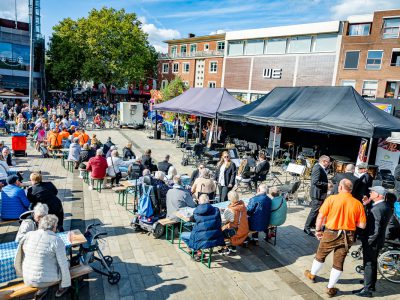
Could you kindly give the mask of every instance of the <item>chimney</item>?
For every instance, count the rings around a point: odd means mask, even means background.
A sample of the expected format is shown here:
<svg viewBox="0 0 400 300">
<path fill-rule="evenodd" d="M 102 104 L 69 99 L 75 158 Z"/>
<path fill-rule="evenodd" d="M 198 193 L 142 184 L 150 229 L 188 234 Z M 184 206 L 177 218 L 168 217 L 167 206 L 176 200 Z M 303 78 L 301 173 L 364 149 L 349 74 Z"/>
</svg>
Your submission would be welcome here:
<svg viewBox="0 0 400 300">
<path fill-rule="evenodd" d="M 195 36 L 195 34 L 191 33 L 189 33 L 188 36 L 188 38 L 194 38 Z"/>
</svg>

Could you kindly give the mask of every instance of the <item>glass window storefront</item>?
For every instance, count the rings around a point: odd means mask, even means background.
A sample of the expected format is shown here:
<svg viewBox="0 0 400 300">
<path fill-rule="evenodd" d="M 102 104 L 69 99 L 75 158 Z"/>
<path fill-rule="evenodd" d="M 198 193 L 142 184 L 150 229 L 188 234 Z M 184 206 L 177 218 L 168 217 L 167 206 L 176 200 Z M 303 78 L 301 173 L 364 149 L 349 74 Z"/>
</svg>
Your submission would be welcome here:
<svg viewBox="0 0 400 300">
<path fill-rule="evenodd" d="M 29 46 L 15 44 L 3 42 L 0 42 L 0 68 L 6 69 L 25 70 L 29 70 L 30 51 Z"/>
<path fill-rule="evenodd" d="M 230 92 L 231 95 L 237 99 L 245 103 L 249 102 L 248 101 L 247 93 L 234 92 Z"/>
<path fill-rule="evenodd" d="M 261 98 L 262 97 L 266 95 L 264 94 L 253 94 L 255 93 L 251 94 L 250 98 L 250 102 L 253 102 Z"/>
<path fill-rule="evenodd" d="M 297 37 L 294 37 L 290 38 L 289 42 L 288 53 L 309 53 L 311 48 L 311 36 L 301 36 Z"/>
<path fill-rule="evenodd" d="M 238 56 L 243 55 L 244 46 L 244 42 L 242 41 L 231 41 L 230 43 L 229 41 L 228 54 L 230 56 Z"/>
<path fill-rule="evenodd" d="M 286 50 L 286 38 L 277 38 L 275 39 L 269 39 L 266 44 L 266 54 L 285 54 Z"/>
<path fill-rule="evenodd" d="M 324 35 L 317 35 L 315 41 L 314 52 L 332 52 L 336 51 L 337 39 L 337 35 L 335 34 L 326 34 Z"/>
<path fill-rule="evenodd" d="M 264 40 L 249 40 L 246 42 L 245 49 L 245 55 L 254 55 L 263 54 L 264 48 Z"/>
</svg>

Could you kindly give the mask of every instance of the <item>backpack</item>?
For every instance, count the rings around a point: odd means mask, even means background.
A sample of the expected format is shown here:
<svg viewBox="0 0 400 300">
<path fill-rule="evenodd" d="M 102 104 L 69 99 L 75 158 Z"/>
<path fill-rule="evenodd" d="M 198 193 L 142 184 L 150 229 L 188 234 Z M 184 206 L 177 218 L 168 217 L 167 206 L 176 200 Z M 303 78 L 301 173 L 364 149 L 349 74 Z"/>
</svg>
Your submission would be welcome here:
<svg viewBox="0 0 400 300">
<path fill-rule="evenodd" d="M 398 201 L 394 203 L 394 215 L 399 222 L 400 220 L 400 202 Z"/>
<path fill-rule="evenodd" d="M 151 194 L 153 188 L 154 187 L 150 185 L 146 186 L 144 183 L 142 186 L 142 195 L 140 199 L 139 198 L 138 213 L 139 215 L 146 218 L 152 217 L 154 213 L 153 210 L 152 203 L 150 194 Z"/>
<path fill-rule="evenodd" d="M 270 225 L 275 226 L 279 226 L 285 223 L 287 215 L 287 204 L 285 199 L 281 196 L 277 197 L 272 198 L 271 207 Z"/>
</svg>

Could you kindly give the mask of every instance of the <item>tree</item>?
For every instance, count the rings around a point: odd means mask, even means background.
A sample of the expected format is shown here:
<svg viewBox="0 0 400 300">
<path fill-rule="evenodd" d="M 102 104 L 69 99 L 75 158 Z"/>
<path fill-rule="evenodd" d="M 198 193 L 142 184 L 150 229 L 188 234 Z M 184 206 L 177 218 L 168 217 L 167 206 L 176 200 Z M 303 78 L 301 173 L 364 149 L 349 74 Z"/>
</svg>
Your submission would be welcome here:
<svg viewBox="0 0 400 300">
<path fill-rule="evenodd" d="M 105 7 L 99 10 L 93 9 L 86 18 L 82 18 L 75 21 L 68 19 L 61 21 L 59 25 L 55 26 L 48 56 L 50 69 L 53 74 L 68 67 L 72 67 L 72 71 L 66 73 L 65 77 L 66 81 L 83 80 L 103 83 L 110 90 L 111 84 L 120 87 L 134 81 L 145 80 L 147 76 L 154 77 L 157 55 L 155 49 L 149 44 L 147 34 L 142 31 L 141 22 L 137 19 L 136 14 Z M 61 54 L 55 54 L 57 50 Z M 72 62 L 74 56 L 76 60 Z"/>
<path fill-rule="evenodd" d="M 187 88 L 186 86 L 182 80 L 179 76 L 176 76 L 174 80 L 173 80 L 163 89 L 161 89 L 162 101 L 159 102 L 163 102 L 174 98 L 178 96 L 184 92 Z"/>
</svg>

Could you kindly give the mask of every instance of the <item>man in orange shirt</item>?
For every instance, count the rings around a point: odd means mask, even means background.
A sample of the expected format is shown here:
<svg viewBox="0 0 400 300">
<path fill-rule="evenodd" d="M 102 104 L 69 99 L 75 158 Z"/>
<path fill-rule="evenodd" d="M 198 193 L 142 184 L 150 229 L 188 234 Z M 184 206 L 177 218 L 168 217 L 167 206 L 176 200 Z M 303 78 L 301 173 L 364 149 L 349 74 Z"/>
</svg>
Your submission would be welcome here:
<svg viewBox="0 0 400 300">
<path fill-rule="evenodd" d="M 363 229 L 366 227 L 366 217 L 363 204 L 351 195 L 352 187 L 351 181 L 347 179 L 342 179 L 339 184 L 339 194 L 328 197 L 320 208 L 316 223 L 316 236 L 320 241 L 318 249 L 313 262 L 311 270 L 305 270 L 305 276 L 314 282 L 317 274 L 322 268 L 326 258 L 334 250 L 333 260 L 333 264 L 327 289 L 327 293 L 329 297 L 335 296 L 338 290 L 334 286 L 339 279 L 342 272 L 345 259 L 349 249 L 354 241 L 354 234 L 357 227 Z M 325 219 L 325 230 L 322 232 L 322 225 Z"/>
<path fill-rule="evenodd" d="M 82 147 L 86 142 L 87 144 L 89 140 L 89 138 L 90 140 L 89 135 L 86 134 L 84 129 L 80 129 L 79 142 L 79 143 Z"/>
<path fill-rule="evenodd" d="M 48 141 L 50 144 L 49 148 L 52 150 L 59 149 L 63 148 L 62 147 L 62 137 L 58 131 L 57 127 L 50 132 L 50 133 L 48 137 Z"/>
</svg>

